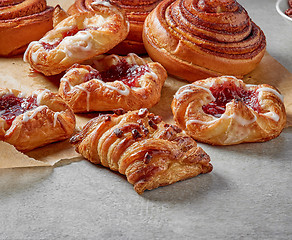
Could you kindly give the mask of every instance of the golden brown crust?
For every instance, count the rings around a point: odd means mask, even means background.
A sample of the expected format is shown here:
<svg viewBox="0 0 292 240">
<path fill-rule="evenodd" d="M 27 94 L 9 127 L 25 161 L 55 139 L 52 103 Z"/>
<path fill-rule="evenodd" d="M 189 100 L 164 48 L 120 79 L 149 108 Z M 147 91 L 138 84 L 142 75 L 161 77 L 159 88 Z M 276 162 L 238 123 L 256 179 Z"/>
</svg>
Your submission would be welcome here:
<svg viewBox="0 0 292 240">
<path fill-rule="evenodd" d="M 7 57 L 23 53 L 28 45 L 31 41 L 39 40 L 43 35 L 53 27 L 53 23 L 52 19 L 54 8 L 46 6 L 46 0 L 26 0 L 21 2 L 9 1 L 3 2 L 3 5 L 0 5 L 0 56 L 5 56 Z"/>
<path fill-rule="evenodd" d="M 260 142 L 267 141 L 276 137 L 281 133 L 286 123 L 286 114 L 284 105 L 280 93 L 273 87 L 267 84 L 255 85 L 247 85 L 241 80 L 231 77 L 219 77 L 215 78 L 210 78 L 186 85 L 180 88 L 175 95 L 171 106 L 173 113 L 175 122 L 196 140 L 202 142 L 214 145 L 228 145 L 237 144 L 245 142 Z M 225 101 L 226 97 L 230 92 L 235 95 L 228 100 L 224 110 L 219 115 L 203 109 L 209 106 L 214 102 Z M 221 92 L 227 93 L 227 95 L 219 94 L 215 94 L 216 89 Z M 219 108 L 223 104 L 218 104 Z"/>
<path fill-rule="evenodd" d="M 124 57 L 114 55 L 110 55 L 95 61 L 94 68 L 88 65 L 73 65 L 60 80 L 59 94 L 69 105 L 75 112 L 104 111 L 109 111 L 120 108 L 127 110 L 135 110 L 144 107 L 149 108 L 155 105 L 160 99 L 162 88 L 167 76 L 166 70 L 158 63 L 146 61 L 134 54 L 129 54 Z M 104 74 L 107 79 L 103 79 Z"/>
<path fill-rule="evenodd" d="M 27 49 L 24 58 L 24 60 L 29 62 L 34 69 L 46 75 L 54 75 L 64 71 L 75 63 L 79 63 L 83 61 L 91 58 L 97 55 L 102 54 L 115 46 L 120 42 L 125 39 L 128 33 L 128 23 L 121 9 L 106 2 L 93 4 L 94 12 L 85 12 L 76 14 L 68 17 L 59 23 L 54 29 L 50 31 L 41 39 L 37 42 L 32 42 Z"/>
<path fill-rule="evenodd" d="M 161 118 L 150 113 L 145 109 L 139 109 L 141 110 L 129 112 L 119 116 L 115 114 L 101 116 L 93 119 L 87 123 L 81 132 L 71 138 L 71 142 L 75 147 L 76 151 L 83 155 L 87 159 L 96 164 L 100 164 L 122 174 L 126 175 L 128 181 L 133 185 L 138 194 L 142 194 L 145 190 L 149 190 L 166 185 L 212 171 L 212 167 L 209 156 L 198 146 L 194 140 L 183 132 L 177 126 L 164 123 Z"/>
<path fill-rule="evenodd" d="M 126 13 L 128 19 L 130 23 L 130 30 L 128 35 L 126 39 L 108 52 L 111 54 L 127 55 L 128 53 L 145 54 L 146 52 L 143 42 L 142 38 L 143 26 L 145 19 L 150 12 L 158 5 L 161 0 L 148 0 L 136 1 L 114 0 L 110 0 L 110 2 L 119 5 Z M 79 12 L 92 11 L 91 3 L 95 0 L 76 0 L 72 6 L 67 10 L 71 14 L 75 14 Z"/>
<path fill-rule="evenodd" d="M 65 102 L 61 98 L 59 95 L 45 89 L 40 89 L 35 91 L 25 99 L 33 98 L 33 104 L 37 104 L 32 108 L 27 110 L 20 114 L 16 114 L 16 116 L 12 122 L 8 124 L 8 120 L 4 117 L 5 113 L 1 107 L 0 120 L 0 139 L 14 145 L 19 151 L 28 151 L 50 143 L 63 140 L 68 138 L 72 135 L 75 128 L 75 117 L 73 112 Z M 23 95 L 20 91 L 0 88 L 0 97 L 12 95 L 16 97 L 23 98 Z"/>
<path fill-rule="evenodd" d="M 172 74 L 190 81 L 194 81 L 211 76 L 229 75 L 242 76 L 253 70 L 261 60 L 265 52 L 266 43 L 264 35 L 260 28 L 251 21 L 246 11 L 237 2 L 232 0 L 226 1 L 216 1 L 166 0 L 159 4 L 148 16 L 145 21 L 144 27 L 143 38 L 145 47 L 150 57 L 154 60 L 159 62 Z M 216 6 L 211 6 L 207 4 L 213 4 Z"/>
</svg>

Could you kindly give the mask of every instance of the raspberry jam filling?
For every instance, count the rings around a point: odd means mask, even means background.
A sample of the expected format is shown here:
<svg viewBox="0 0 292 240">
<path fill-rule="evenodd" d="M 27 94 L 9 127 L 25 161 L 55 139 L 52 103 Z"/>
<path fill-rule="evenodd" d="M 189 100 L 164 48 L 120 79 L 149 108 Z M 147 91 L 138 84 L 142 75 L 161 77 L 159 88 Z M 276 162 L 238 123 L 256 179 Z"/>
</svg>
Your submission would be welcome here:
<svg viewBox="0 0 292 240">
<path fill-rule="evenodd" d="M 9 126 L 11 126 L 14 119 L 18 116 L 22 114 L 27 111 L 37 108 L 38 106 L 36 98 L 31 96 L 27 98 L 17 97 L 16 96 L 12 94 L 8 94 L 1 97 L 0 98 L 0 117 L 4 119 Z"/>
<path fill-rule="evenodd" d="M 211 87 L 210 90 L 213 95 L 215 99 L 216 100 L 206 105 L 203 105 L 202 108 L 205 113 L 219 118 L 225 112 L 226 108 L 226 104 L 232 101 L 233 100 L 238 101 L 242 101 L 247 106 L 253 109 L 254 111 L 259 112 L 262 110 L 258 101 L 258 93 L 254 90 L 247 90 L 237 86 L 234 83 L 230 82 L 230 83 L 226 81 L 222 84 Z"/>
<path fill-rule="evenodd" d="M 138 81 L 138 78 L 147 72 L 149 72 L 149 69 L 147 65 L 142 65 L 142 66 L 134 64 L 129 64 L 125 59 L 121 59 L 118 63 L 118 64 L 112 66 L 108 69 L 104 71 L 100 72 L 96 70 L 91 72 L 85 77 L 85 81 L 88 81 L 95 78 L 101 80 L 105 82 L 121 81 L 125 84 L 130 87 L 139 87 L 140 85 Z"/>
</svg>

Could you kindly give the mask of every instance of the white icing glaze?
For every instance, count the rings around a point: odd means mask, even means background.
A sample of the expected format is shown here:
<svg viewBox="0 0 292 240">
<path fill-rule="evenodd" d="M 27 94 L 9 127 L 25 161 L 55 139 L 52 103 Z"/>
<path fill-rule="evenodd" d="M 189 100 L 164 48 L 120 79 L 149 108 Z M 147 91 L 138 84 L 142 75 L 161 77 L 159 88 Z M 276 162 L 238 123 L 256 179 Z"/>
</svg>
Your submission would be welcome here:
<svg viewBox="0 0 292 240">
<path fill-rule="evenodd" d="M 48 107 L 43 105 L 41 106 L 40 106 L 36 108 L 31 111 L 26 111 L 28 112 L 23 113 L 23 117 L 22 121 L 25 122 L 26 122 L 31 119 L 35 116 L 36 116 L 37 113 L 41 111 L 45 108 Z M 33 113 L 29 116 L 28 114 L 32 112 L 33 110 Z"/>
<path fill-rule="evenodd" d="M 263 92 L 267 91 L 265 92 L 270 92 L 277 96 L 283 103 L 283 96 L 277 91 L 271 88 L 267 87 L 263 87 L 258 89 L 257 88 L 256 92 L 259 92 L 259 98 L 261 98 L 263 93 Z"/>
<path fill-rule="evenodd" d="M 94 79 L 103 85 L 109 88 L 110 89 L 117 91 L 119 94 L 127 96 L 128 94 L 129 96 L 130 90 L 129 92 L 129 87 L 122 82 L 121 81 L 117 81 L 124 87 L 124 89 L 120 89 L 108 84 L 101 80 L 97 79 Z"/>
<path fill-rule="evenodd" d="M 58 114 L 59 116 L 60 112 L 55 112 L 54 115 L 54 119 L 53 126 L 55 127 L 57 122 Z"/>
<path fill-rule="evenodd" d="M 185 94 L 189 93 L 193 93 L 194 91 L 194 89 L 190 89 L 186 87 L 188 86 L 184 87 L 183 87 L 179 90 L 183 89 L 179 94 L 178 91 L 175 93 L 174 98 L 176 98 L 178 100 Z"/>
<path fill-rule="evenodd" d="M 276 122 L 278 122 L 280 118 L 279 115 L 274 112 L 270 111 L 271 112 L 264 113 L 260 113 L 260 115 L 263 115 L 275 121 Z"/>
<path fill-rule="evenodd" d="M 23 56 L 23 60 L 24 62 L 28 62 L 28 53 L 33 45 L 39 42 L 36 41 L 34 41 L 30 42 L 30 43 L 26 49 L 26 50 Z"/>
<path fill-rule="evenodd" d="M 102 5 L 108 7 L 112 7 L 112 6 L 108 1 L 96 0 L 92 2 L 91 5 L 96 5 L 94 6 L 98 5 Z"/>
<path fill-rule="evenodd" d="M 37 95 L 37 104 L 40 105 L 40 103 L 44 95 L 44 94 L 49 93 L 50 93 L 50 90 L 46 89 L 44 89 L 44 90 L 40 92 L 38 91 L 33 92 L 33 95 Z"/>
<path fill-rule="evenodd" d="M 87 107 L 87 111 L 91 110 L 90 109 L 90 100 L 89 102 L 90 98 L 90 91 L 87 90 L 83 87 L 79 85 L 75 85 L 77 86 L 74 86 L 74 88 L 79 89 L 85 92 L 86 92 L 87 96 L 86 99 Z"/>
</svg>

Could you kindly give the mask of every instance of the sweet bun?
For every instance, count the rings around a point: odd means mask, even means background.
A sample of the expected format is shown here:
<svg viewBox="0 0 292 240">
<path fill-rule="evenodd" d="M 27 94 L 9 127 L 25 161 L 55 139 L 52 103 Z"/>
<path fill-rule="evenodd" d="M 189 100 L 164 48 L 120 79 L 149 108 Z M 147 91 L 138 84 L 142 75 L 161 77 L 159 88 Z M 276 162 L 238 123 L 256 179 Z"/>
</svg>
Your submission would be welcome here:
<svg viewBox="0 0 292 240">
<path fill-rule="evenodd" d="M 22 54 L 25 50 L 27 46 L 31 41 L 35 41 L 40 39 L 45 33 L 53 28 L 53 20 L 52 20 L 54 8 L 47 6 L 45 0 L 24 0 L 18 1 L 7 0 L 3 1 L 0 1 L 0 56 L 10 57 L 15 55 Z"/>
<path fill-rule="evenodd" d="M 277 89 L 267 84 L 251 85 L 246 84 L 241 80 L 231 77 L 223 77 L 209 78 L 205 80 L 200 80 L 184 86 L 179 89 L 175 95 L 171 106 L 173 113 L 175 122 L 196 140 L 214 145 L 230 145 L 248 142 L 262 142 L 270 140 L 278 136 L 282 131 L 286 123 L 286 114 L 283 99 Z"/>
<path fill-rule="evenodd" d="M 116 55 L 105 56 L 95 61 L 93 66 L 76 64 L 72 66 L 60 80 L 59 94 L 69 105 L 75 112 L 105 111 L 109 111 L 120 108 L 127 110 L 135 110 L 144 107 L 149 108 L 156 104 L 160 99 L 162 87 L 166 79 L 167 75 L 166 70 L 158 63 L 147 61 L 139 57 L 135 54 L 131 53 L 124 57 Z"/>
<path fill-rule="evenodd" d="M 143 38 L 145 47 L 150 57 L 155 61 L 159 62 L 166 68 L 169 73 L 192 82 L 203 78 L 225 75 L 242 76 L 252 71 L 261 60 L 265 52 L 266 43 L 265 36 L 261 29 L 252 21 L 243 7 L 234 0 L 226 0 L 222 1 L 216 0 L 165 0 L 158 5 L 146 18 L 144 26 Z"/>
</svg>

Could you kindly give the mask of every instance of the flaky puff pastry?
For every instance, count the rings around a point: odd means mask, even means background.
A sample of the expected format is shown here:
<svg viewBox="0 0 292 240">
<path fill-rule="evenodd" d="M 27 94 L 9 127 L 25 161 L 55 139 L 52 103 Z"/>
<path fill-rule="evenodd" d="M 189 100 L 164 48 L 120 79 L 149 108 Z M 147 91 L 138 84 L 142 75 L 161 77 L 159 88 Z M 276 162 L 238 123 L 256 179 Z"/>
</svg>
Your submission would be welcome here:
<svg viewBox="0 0 292 240">
<path fill-rule="evenodd" d="M 180 88 L 175 95 L 171 106 L 173 113 L 175 122 L 191 136 L 198 141 L 216 145 L 230 145 L 248 142 L 263 142 L 277 137 L 286 125 L 286 114 L 283 99 L 277 89 L 267 84 L 255 85 L 249 85 L 234 77 L 227 76 L 225 77 L 209 78 L 205 80 L 201 80 L 191 84 L 186 85 Z"/>
<path fill-rule="evenodd" d="M 74 112 L 109 111 L 120 108 L 127 110 L 135 110 L 144 107 L 149 108 L 159 102 L 163 85 L 167 77 L 167 71 L 158 63 L 147 61 L 132 53 L 124 57 L 113 55 L 106 56 L 94 61 L 94 68 L 88 65 L 82 65 L 76 64 L 72 66 L 60 80 L 60 84 L 59 93 L 63 99 L 67 102 Z"/>
<path fill-rule="evenodd" d="M 25 97 L 24 94 L 17 90 L 11 89 L 0 88 L 0 140 L 7 142 L 15 146 L 16 149 L 25 152 L 50 143 L 63 140 L 68 138 L 72 135 L 75 128 L 75 116 L 73 112 L 58 94 L 52 92 L 46 89 L 40 89 L 35 91 L 29 96 Z"/>
<path fill-rule="evenodd" d="M 127 38 L 111 50 L 110 49 L 110 53 L 122 55 L 127 55 L 128 53 L 145 54 L 146 52 L 143 42 L 142 37 L 143 26 L 146 16 L 163 0 L 141 0 L 137 1 L 129 0 L 110 0 L 110 2 L 118 5 L 125 11 L 127 16 L 130 23 L 130 30 Z M 75 0 L 68 10 L 68 14 L 75 14 L 79 12 L 89 11 L 93 11 L 91 4 L 94 0 Z"/>
<path fill-rule="evenodd" d="M 134 185 L 136 192 L 141 194 L 146 190 L 150 190 L 162 186 L 171 184 L 175 182 L 196 176 L 202 173 L 207 173 L 211 171 L 212 167 L 209 156 L 199 147 L 193 139 L 184 133 L 181 129 L 174 125 L 169 125 L 162 121 L 160 117 L 148 112 L 147 108 L 134 111 L 131 111 L 121 115 L 111 114 L 100 116 L 91 120 L 86 124 L 81 132 L 72 137 L 70 141 L 75 147 L 76 151 L 95 164 L 100 164 L 122 174 L 126 175 L 128 182 Z"/>
<path fill-rule="evenodd" d="M 115 46 L 120 42 L 126 38 L 129 30 L 129 24 L 122 9 L 105 1 L 97 1 L 91 4 L 95 11 L 93 12 L 86 12 L 73 15 L 66 18 L 58 24 L 41 39 L 38 41 L 32 42 L 28 47 L 24 55 L 24 61 L 29 62 L 32 68 L 48 76 L 61 73 L 75 63 L 79 63 L 83 61 L 106 52 Z"/>
</svg>

